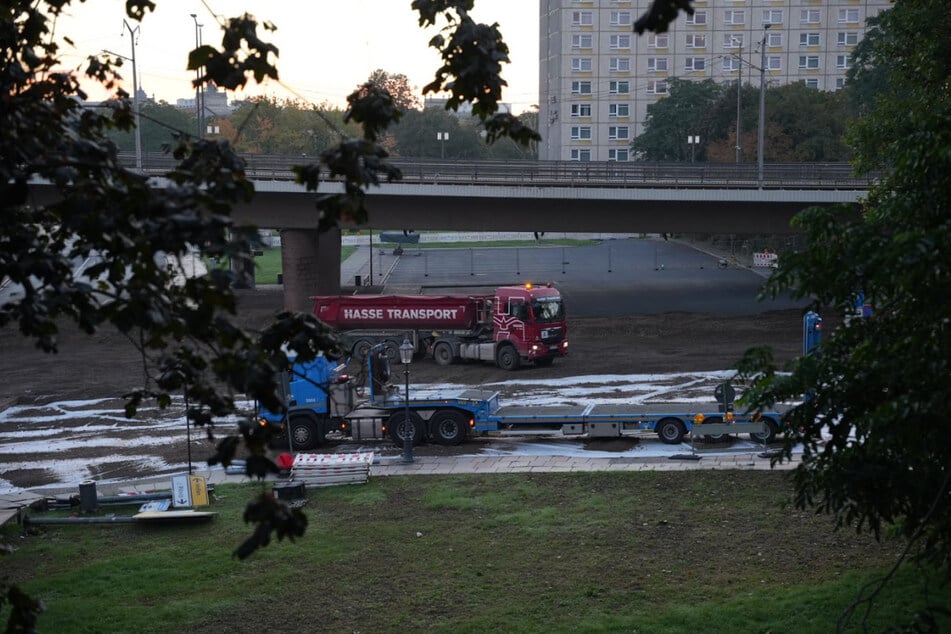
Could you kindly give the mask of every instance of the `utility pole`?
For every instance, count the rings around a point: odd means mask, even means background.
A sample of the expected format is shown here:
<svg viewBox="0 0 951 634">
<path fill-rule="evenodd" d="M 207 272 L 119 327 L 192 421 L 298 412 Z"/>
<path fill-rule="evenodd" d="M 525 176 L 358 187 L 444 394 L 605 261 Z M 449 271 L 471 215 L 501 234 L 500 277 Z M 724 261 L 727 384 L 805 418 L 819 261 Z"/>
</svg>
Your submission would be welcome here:
<svg viewBox="0 0 951 634">
<path fill-rule="evenodd" d="M 765 94 L 766 42 L 767 36 L 766 31 L 770 28 L 771 24 L 766 24 L 764 27 L 763 37 L 760 43 L 761 54 L 760 77 L 759 111 L 758 130 L 757 162 L 758 164 L 758 184 L 761 189 L 763 185 L 764 169 L 765 116 Z"/>
<path fill-rule="evenodd" d="M 124 28 L 128 30 L 130 34 L 132 54 L 131 58 L 103 48 L 103 52 L 124 59 L 131 61 L 132 65 L 133 79 L 133 105 L 134 123 L 135 129 L 134 133 L 136 165 L 136 170 L 141 173 L 142 169 L 142 160 L 141 131 L 139 113 L 139 97 L 138 99 L 139 88 L 137 78 L 136 49 L 136 36 L 139 31 L 138 25 L 133 29 L 127 21 L 123 20 Z"/>
<path fill-rule="evenodd" d="M 197 139 L 203 138 L 203 111 L 201 83 L 200 84 L 201 74 L 201 67 L 196 68 L 196 77 L 195 88 L 196 94 L 195 98 L 196 106 L 196 123 Z M 197 22 L 197 14 L 189 14 L 193 19 L 195 26 L 195 44 L 197 50 L 201 45 L 201 31 L 202 25 Z"/>
<path fill-rule="evenodd" d="M 740 63 L 738 70 L 737 81 L 737 92 L 736 133 L 735 162 L 739 164 L 742 160 L 741 136 L 742 134 L 741 111 L 741 98 L 742 76 L 742 45 L 737 58 Z"/>
</svg>

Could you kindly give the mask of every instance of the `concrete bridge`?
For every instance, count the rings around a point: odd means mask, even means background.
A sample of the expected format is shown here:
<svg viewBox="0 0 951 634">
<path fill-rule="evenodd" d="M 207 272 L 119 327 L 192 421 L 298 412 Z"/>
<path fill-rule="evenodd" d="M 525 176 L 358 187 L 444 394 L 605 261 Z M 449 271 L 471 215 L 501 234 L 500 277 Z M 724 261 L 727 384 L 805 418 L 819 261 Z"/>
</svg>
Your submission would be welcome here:
<svg viewBox="0 0 951 634">
<path fill-rule="evenodd" d="M 399 230 L 692 233 L 791 234 L 790 219 L 807 206 L 841 204 L 857 205 L 868 189 L 870 179 L 853 177 L 850 164 L 767 164 L 760 175 L 755 164 L 675 163 L 594 163 L 535 161 L 441 161 L 394 159 L 404 177 L 399 181 L 370 188 L 366 201 L 368 220 L 361 227 Z M 293 181 L 292 165 L 307 163 L 308 157 L 247 155 L 246 175 L 254 181 L 256 192 L 253 202 L 235 209 L 235 222 L 281 230 L 285 307 L 295 310 L 309 310 L 309 295 L 340 293 L 340 230 L 318 234 L 317 196 L 343 192 L 343 184 L 328 178 L 314 194 Z M 157 153 L 143 156 L 143 172 L 156 175 L 157 187 L 174 162 L 169 156 Z M 134 165 L 131 155 L 122 157 Z"/>
</svg>

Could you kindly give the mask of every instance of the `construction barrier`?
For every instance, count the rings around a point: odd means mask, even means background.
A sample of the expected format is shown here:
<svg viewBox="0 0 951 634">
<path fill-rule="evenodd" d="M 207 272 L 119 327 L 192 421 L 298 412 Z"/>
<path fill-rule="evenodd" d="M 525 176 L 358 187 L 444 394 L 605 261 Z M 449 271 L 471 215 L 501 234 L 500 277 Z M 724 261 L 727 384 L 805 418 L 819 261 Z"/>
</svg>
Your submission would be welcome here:
<svg viewBox="0 0 951 634">
<path fill-rule="evenodd" d="M 760 253 L 753 253 L 753 266 L 758 267 L 777 268 L 777 254 L 766 252 Z"/>
<path fill-rule="evenodd" d="M 327 454 L 298 454 L 295 458 L 291 469 L 290 480 L 303 482 L 311 486 L 328 486 L 342 484 L 367 483 L 369 475 L 370 467 L 375 457 L 374 451 L 363 453 Z"/>
</svg>

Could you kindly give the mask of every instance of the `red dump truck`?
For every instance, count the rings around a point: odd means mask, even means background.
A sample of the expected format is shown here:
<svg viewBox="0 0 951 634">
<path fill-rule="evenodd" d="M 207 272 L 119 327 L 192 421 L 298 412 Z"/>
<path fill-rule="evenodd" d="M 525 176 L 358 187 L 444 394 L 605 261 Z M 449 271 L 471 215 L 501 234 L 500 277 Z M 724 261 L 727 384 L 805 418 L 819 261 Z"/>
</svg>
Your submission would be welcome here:
<svg viewBox="0 0 951 634">
<path fill-rule="evenodd" d="M 416 352 L 430 354 L 439 365 L 447 365 L 457 360 L 494 361 L 501 369 L 514 370 L 523 364 L 550 365 L 554 358 L 568 354 L 568 344 L 564 305 L 560 293 L 550 285 L 536 287 L 536 285 L 498 287 L 493 295 L 450 295 L 430 296 L 384 295 L 315 296 L 314 315 L 339 333 L 343 346 L 356 358 L 363 359 L 371 347 L 381 343 L 386 345 L 387 356 L 395 360 L 399 358 L 398 348 L 405 338 L 412 343 Z"/>
</svg>

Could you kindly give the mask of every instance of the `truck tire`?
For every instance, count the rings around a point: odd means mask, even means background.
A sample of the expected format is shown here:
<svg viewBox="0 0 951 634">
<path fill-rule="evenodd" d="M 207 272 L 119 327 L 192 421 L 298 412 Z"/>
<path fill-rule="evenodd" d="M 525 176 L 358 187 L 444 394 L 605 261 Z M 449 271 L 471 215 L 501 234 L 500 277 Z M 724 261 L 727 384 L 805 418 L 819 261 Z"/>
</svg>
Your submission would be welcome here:
<svg viewBox="0 0 951 634">
<path fill-rule="evenodd" d="M 416 412 L 410 411 L 409 416 L 409 426 L 404 423 L 406 417 L 403 409 L 392 413 L 387 421 L 387 431 L 394 444 L 399 447 L 403 447 L 404 443 L 404 436 L 407 427 L 409 427 L 413 446 L 420 445 L 422 438 L 424 425 L 422 419 Z"/>
<path fill-rule="evenodd" d="M 447 342 L 439 342 L 433 348 L 433 357 L 437 365 L 442 366 L 447 366 L 453 363 L 454 357 L 451 345 Z"/>
<path fill-rule="evenodd" d="M 722 417 L 710 417 L 705 419 L 699 426 L 695 426 L 693 431 L 690 433 L 699 433 L 703 428 L 703 424 L 722 424 L 723 420 Z M 702 436 L 704 441 L 717 443 L 718 442 L 724 442 L 729 436 L 729 434 L 708 434 Z"/>
<path fill-rule="evenodd" d="M 513 371 L 518 369 L 520 364 L 520 358 L 518 353 L 514 346 L 510 345 L 503 345 L 498 350 L 496 354 L 496 364 L 502 369 L 508 371 Z"/>
<path fill-rule="evenodd" d="M 662 441 L 666 444 L 680 444 L 686 432 L 685 427 L 679 419 L 673 418 L 665 418 L 658 422 L 655 430 Z"/>
<path fill-rule="evenodd" d="M 304 451 L 312 449 L 322 444 L 323 440 L 322 426 L 313 416 L 306 414 L 292 414 L 289 419 L 291 447 L 292 451 Z"/>
<path fill-rule="evenodd" d="M 458 445 L 464 441 L 467 433 L 467 429 L 468 417 L 461 412 L 449 409 L 436 411 L 430 420 L 430 433 L 435 442 L 441 445 L 448 446 Z"/>
<path fill-rule="evenodd" d="M 750 434 L 750 439 L 754 441 L 765 445 L 774 441 L 779 429 L 776 421 L 768 417 L 762 417 L 759 422 L 763 422 L 766 426 L 766 431 L 762 434 Z"/>
<path fill-rule="evenodd" d="M 368 339 L 360 339 L 355 342 L 351 350 L 352 355 L 355 360 L 360 361 L 365 360 L 373 344 Z"/>
<path fill-rule="evenodd" d="M 393 340 L 386 340 L 384 349 L 383 351 L 387 359 L 392 363 L 398 363 L 400 359 L 399 343 Z"/>
</svg>

